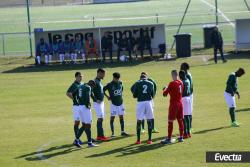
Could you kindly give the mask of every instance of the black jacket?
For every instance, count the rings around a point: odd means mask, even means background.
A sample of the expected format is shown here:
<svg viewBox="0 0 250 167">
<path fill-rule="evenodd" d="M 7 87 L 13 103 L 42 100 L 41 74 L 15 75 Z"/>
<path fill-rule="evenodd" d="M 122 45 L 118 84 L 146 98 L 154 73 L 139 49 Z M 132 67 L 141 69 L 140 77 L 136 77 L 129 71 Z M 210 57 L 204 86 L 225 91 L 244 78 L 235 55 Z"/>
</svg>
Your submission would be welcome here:
<svg viewBox="0 0 250 167">
<path fill-rule="evenodd" d="M 223 45 L 223 39 L 221 33 L 218 31 L 213 31 L 211 35 L 211 41 L 213 46 L 219 48 L 217 47 L 222 47 Z"/>
<path fill-rule="evenodd" d="M 101 40 L 102 48 L 106 49 L 111 48 L 113 44 L 112 41 L 112 37 L 107 37 L 103 36 Z"/>
</svg>

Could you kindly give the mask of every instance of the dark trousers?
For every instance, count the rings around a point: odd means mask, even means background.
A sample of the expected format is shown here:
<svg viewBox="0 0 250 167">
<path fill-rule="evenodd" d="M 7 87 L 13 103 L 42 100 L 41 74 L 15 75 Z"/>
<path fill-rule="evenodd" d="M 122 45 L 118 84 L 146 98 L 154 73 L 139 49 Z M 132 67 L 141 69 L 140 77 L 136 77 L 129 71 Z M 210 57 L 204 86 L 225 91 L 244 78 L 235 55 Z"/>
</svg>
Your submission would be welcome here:
<svg viewBox="0 0 250 167">
<path fill-rule="evenodd" d="M 222 46 L 220 47 L 214 47 L 214 60 L 216 64 L 217 62 L 217 51 L 219 50 L 222 60 L 224 61 L 225 59 L 223 52 L 223 47 Z"/>
<path fill-rule="evenodd" d="M 105 55 L 107 51 L 109 54 L 110 60 L 112 60 L 112 47 L 108 47 L 110 48 L 102 48 L 102 54 L 104 62 L 106 59 L 106 55 Z"/>
<path fill-rule="evenodd" d="M 144 50 L 148 49 L 146 50 L 148 50 L 151 57 L 153 56 L 152 51 L 152 49 L 150 45 L 148 46 L 143 46 L 139 47 L 139 48 L 141 55 L 142 59 L 144 55 Z"/>
<path fill-rule="evenodd" d="M 120 52 L 123 51 L 128 51 L 129 57 L 131 60 L 132 56 L 132 49 L 128 48 L 118 48 L 117 53 L 117 60 L 121 59 L 120 58 Z"/>
</svg>

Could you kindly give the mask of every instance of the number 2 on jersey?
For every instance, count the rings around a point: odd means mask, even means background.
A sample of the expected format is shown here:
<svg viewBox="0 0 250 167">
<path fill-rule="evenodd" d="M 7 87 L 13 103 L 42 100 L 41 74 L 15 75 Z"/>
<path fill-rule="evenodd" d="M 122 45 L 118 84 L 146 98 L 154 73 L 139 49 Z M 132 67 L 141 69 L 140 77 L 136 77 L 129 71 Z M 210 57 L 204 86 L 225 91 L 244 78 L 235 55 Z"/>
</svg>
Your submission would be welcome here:
<svg viewBox="0 0 250 167">
<path fill-rule="evenodd" d="M 146 94 L 147 94 L 147 90 L 148 86 L 147 85 L 143 85 L 143 93 Z"/>
</svg>

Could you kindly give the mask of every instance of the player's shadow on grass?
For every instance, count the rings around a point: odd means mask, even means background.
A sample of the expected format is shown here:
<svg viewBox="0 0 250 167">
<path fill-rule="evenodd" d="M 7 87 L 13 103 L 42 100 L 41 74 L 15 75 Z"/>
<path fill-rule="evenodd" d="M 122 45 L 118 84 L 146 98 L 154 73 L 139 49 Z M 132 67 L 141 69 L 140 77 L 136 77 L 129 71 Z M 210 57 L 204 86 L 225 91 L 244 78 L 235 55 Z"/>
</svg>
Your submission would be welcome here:
<svg viewBox="0 0 250 167">
<path fill-rule="evenodd" d="M 160 137 L 152 140 L 153 142 L 154 143 L 150 145 L 146 144 L 146 141 L 142 141 L 142 144 L 138 145 L 134 144 L 131 144 L 127 146 L 118 148 L 112 150 L 106 151 L 102 153 L 90 155 L 91 156 L 87 156 L 84 158 L 96 158 L 104 156 L 108 156 L 110 155 L 119 153 L 121 155 L 117 155 L 116 157 L 120 157 L 132 155 L 144 152 L 155 150 L 166 146 L 170 146 L 177 143 L 174 143 L 169 145 L 165 145 L 160 143 L 160 140 L 164 139 L 166 137 Z"/>
<path fill-rule="evenodd" d="M 17 159 L 24 158 L 25 160 L 30 161 L 34 161 L 45 160 L 53 157 L 62 155 L 67 154 L 72 152 L 81 150 L 82 148 L 81 149 L 77 148 L 71 144 L 64 144 L 66 145 L 58 146 L 54 146 L 47 149 L 44 149 L 39 151 L 33 152 L 16 157 L 14 158 Z"/>
<path fill-rule="evenodd" d="M 223 127 L 214 128 L 210 129 L 207 129 L 195 132 L 193 133 L 196 134 L 202 134 L 214 131 L 216 131 L 229 128 L 232 126 L 225 126 Z"/>
<path fill-rule="evenodd" d="M 17 73 L 36 72 L 40 72 L 57 71 L 76 70 L 94 69 L 101 68 L 107 68 L 126 67 L 131 67 L 135 66 L 152 61 L 155 61 L 153 60 L 149 60 L 145 59 L 147 60 L 141 60 L 129 62 L 112 62 L 114 63 L 106 62 L 93 62 L 82 64 L 67 64 L 63 65 L 56 63 L 57 64 L 46 65 L 36 66 L 31 64 L 26 66 L 20 66 L 13 69 L 8 70 L 1 72 L 4 73 Z"/>
<path fill-rule="evenodd" d="M 241 109 L 236 109 L 236 112 L 250 112 L 250 108 L 243 108 Z"/>
</svg>

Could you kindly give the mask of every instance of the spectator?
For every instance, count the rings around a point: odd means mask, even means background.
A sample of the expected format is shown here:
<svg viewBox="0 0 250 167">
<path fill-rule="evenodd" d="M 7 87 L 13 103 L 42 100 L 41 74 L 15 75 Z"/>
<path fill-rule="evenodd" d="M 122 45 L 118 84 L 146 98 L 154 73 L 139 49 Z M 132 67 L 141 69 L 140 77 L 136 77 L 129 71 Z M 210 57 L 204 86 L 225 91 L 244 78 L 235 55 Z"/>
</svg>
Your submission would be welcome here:
<svg viewBox="0 0 250 167">
<path fill-rule="evenodd" d="M 95 55 L 97 60 L 98 60 L 99 54 L 98 56 L 97 49 L 97 45 L 95 39 L 92 39 L 94 38 L 90 35 L 89 34 L 85 43 L 86 53 L 87 53 L 86 56 L 86 62 L 87 62 L 90 55 L 90 54 L 94 54 Z"/>
<path fill-rule="evenodd" d="M 217 65 L 217 53 L 218 49 L 221 55 L 221 57 L 223 61 L 223 63 L 227 62 L 227 61 L 224 56 L 223 51 L 223 38 L 219 30 L 218 31 L 218 27 L 215 27 L 211 35 L 211 41 L 214 48 L 214 60 Z"/>
<path fill-rule="evenodd" d="M 129 35 L 127 35 L 126 39 L 127 37 L 127 48 L 129 55 L 129 59 L 132 60 L 132 56 L 131 53 L 133 52 L 134 48 L 136 42 L 134 37 Z"/>
<path fill-rule="evenodd" d="M 105 32 L 104 35 L 101 40 L 102 50 L 103 61 L 107 60 L 106 59 L 105 53 L 108 52 L 110 57 L 110 61 L 112 61 L 112 56 L 113 44 L 112 40 L 113 40 L 112 36 L 109 35 L 108 32 Z"/>
<path fill-rule="evenodd" d="M 71 42 L 69 38 L 70 37 L 65 37 L 65 40 L 63 44 L 64 50 L 64 62 L 66 57 L 67 60 L 68 59 L 70 58 L 71 50 Z"/>
<path fill-rule="evenodd" d="M 59 49 L 59 55 L 60 63 L 63 64 L 65 63 L 64 58 L 65 53 L 64 46 L 64 42 L 60 40 L 58 43 Z"/>
<path fill-rule="evenodd" d="M 117 59 L 119 62 L 120 56 L 120 52 L 123 51 L 128 51 L 128 42 L 125 34 L 123 34 L 122 37 L 121 36 L 118 40 L 118 44 L 117 42 L 118 46 L 117 55 Z"/>
<path fill-rule="evenodd" d="M 52 44 L 51 51 L 52 49 L 52 55 L 58 57 L 59 55 L 59 51 L 60 47 L 59 46 L 59 42 L 56 40 L 54 40 Z"/>
<path fill-rule="evenodd" d="M 85 63 L 85 51 L 83 42 L 79 36 L 76 36 L 75 45 L 75 50 L 76 56 L 79 55 L 82 57 L 82 63 Z"/>
<path fill-rule="evenodd" d="M 74 44 L 76 44 L 73 38 L 72 40 L 71 38 L 70 43 L 70 54 L 71 62 L 72 64 L 76 64 L 77 56 L 76 49 L 76 45 Z"/>
<path fill-rule="evenodd" d="M 145 49 L 149 50 L 149 53 L 152 59 L 153 55 L 152 54 L 151 42 L 151 39 L 147 31 L 144 31 L 141 35 L 137 40 L 138 44 L 138 50 L 140 50 L 141 56 L 143 59 L 144 55 L 144 50 L 147 50 Z"/>
<path fill-rule="evenodd" d="M 48 53 L 50 53 L 49 45 L 45 42 L 43 38 L 41 38 L 39 43 L 37 44 L 36 49 L 36 58 L 35 60 L 37 65 L 40 65 L 41 63 L 41 59 L 44 55 L 45 59 L 45 64 L 48 64 L 51 59 L 52 56 Z"/>
</svg>

